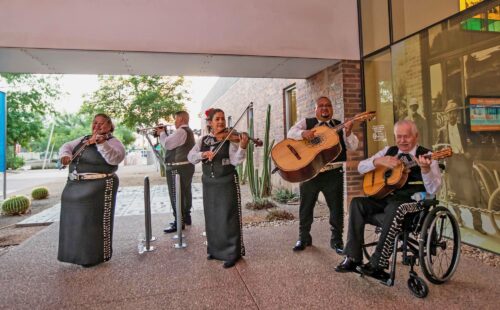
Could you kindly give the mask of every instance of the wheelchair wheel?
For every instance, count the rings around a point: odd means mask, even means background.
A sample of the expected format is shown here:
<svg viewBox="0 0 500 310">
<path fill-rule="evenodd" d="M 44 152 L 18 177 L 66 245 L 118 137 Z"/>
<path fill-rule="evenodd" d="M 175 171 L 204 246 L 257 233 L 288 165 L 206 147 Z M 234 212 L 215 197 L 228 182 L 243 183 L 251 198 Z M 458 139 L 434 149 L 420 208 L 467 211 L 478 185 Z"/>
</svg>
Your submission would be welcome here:
<svg viewBox="0 0 500 310">
<path fill-rule="evenodd" d="M 412 276 L 407 280 L 408 287 L 414 296 L 418 297 L 419 298 L 425 298 L 428 294 L 429 290 L 427 285 L 423 279 L 417 276 Z"/>
<path fill-rule="evenodd" d="M 365 224 L 364 238 L 364 242 L 362 247 L 364 255 L 368 261 L 375 250 L 380 236 L 381 230 L 381 228 L 379 227 L 367 224 L 366 226 Z"/>
<path fill-rule="evenodd" d="M 424 221 L 421 232 L 421 241 L 419 243 L 419 259 L 421 264 L 421 268 L 424 275 L 429 281 L 435 284 L 441 284 L 449 280 L 454 273 L 458 265 L 460 254 L 460 234 L 458 225 L 456 219 L 449 210 L 442 206 L 438 206 L 431 210 Z"/>
</svg>

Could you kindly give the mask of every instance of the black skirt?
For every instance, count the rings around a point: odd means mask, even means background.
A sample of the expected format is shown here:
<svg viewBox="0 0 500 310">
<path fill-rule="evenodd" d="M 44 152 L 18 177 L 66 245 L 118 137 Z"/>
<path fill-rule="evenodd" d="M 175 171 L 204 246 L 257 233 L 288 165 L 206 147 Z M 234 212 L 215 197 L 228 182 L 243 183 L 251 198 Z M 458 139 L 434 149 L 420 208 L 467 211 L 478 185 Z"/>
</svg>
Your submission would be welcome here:
<svg viewBox="0 0 500 310">
<path fill-rule="evenodd" d="M 61 201 L 58 261 L 90 266 L 98 264 L 109 260 L 112 255 L 112 240 L 114 211 L 119 180 L 117 176 L 113 176 L 101 179 L 93 180 L 68 181 L 63 191 Z"/>
<path fill-rule="evenodd" d="M 230 260 L 236 260 L 245 254 L 242 236 L 241 207 L 241 203 L 240 190 L 237 173 L 235 173 L 221 177 L 213 178 L 202 175 L 203 191 L 203 197 L 207 242 L 207 253 L 211 255 L 216 259 L 227 261 Z"/>
</svg>

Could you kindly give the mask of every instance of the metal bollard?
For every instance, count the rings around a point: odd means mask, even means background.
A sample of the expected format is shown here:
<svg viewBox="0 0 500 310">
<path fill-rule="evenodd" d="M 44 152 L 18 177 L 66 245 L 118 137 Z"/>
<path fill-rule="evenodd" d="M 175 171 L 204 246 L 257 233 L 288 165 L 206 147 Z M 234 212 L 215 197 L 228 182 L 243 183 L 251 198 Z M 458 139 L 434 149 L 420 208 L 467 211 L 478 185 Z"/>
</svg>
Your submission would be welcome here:
<svg viewBox="0 0 500 310">
<path fill-rule="evenodd" d="M 175 195 L 176 199 L 176 215 L 177 231 L 177 235 L 173 237 L 175 238 L 173 239 L 178 239 L 178 242 L 173 246 L 177 249 L 183 248 L 187 247 L 187 244 L 183 242 L 182 226 L 182 222 L 181 197 L 180 175 L 176 172 L 175 178 L 175 185 L 176 191 Z"/>
<path fill-rule="evenodd" d="M 145 252 L 150 252 L 155 250 L 155 248 L 149 244 L 157 239 L 152 236 L 151 213 L 150 190 L 150 186 L 149 177 L 146 176 L 144 179 L 144 193 L 145 215 L 145 239 L 141 241 L 145 243 L 141 252 L 141 248 L 139 244 L 139 253 Z"/>
</svg>

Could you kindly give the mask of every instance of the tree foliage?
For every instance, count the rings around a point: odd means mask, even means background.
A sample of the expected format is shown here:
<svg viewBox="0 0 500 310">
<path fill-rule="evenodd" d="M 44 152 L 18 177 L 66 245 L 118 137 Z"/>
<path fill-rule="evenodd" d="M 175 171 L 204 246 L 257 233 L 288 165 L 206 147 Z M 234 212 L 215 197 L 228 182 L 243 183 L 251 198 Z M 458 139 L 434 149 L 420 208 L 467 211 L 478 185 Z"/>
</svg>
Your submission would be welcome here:
<svg viewBox="0 0 500 310">
<path fill-rule="evenodd" d="M 31 141 L 43 138 L 45 116 L 53 111 L 53 102 L 60 95 L 59 76 L 55 76 L 24 74 L 2 73 L 0 75 L 8 85 L 7 96 L 7 141 L 8 145 L 13 147 L 17 144 L 26 147 Z"/>
<path fill-rule="evenodd" d="M 58 150 L 65 143 L 81 137 L 87 135 L 91 134 L 91 130 L 93 115 L 79 113 L 77 114 L 65 113 L 63 114 L 57 114 L 55 117 L 54 129 L 51 142 L 51 147 L 54 143 L 54 150 Z M 130 146 L 135 140 L 135 138 L 132 131 L 125 127 L 115 123 L 115 130 L 113 134 L 126 146 L 124 147 Z M 44 130 L 46 139 L 41 139 L 33 143 L 31 146 L 33 150 L 42 152 L 46 150 L 46 148 L 50 134 L 52 124 L 48 124 Z"/>
<path fill-rule="evenodd" d="M 184 101 L 187 100 L 187 92 L 184 87 L 184 77 L 148 76 L 99 76 L 100 88 L 96 91 L 84 102 L 81 111 L 89 114 L 102 113 L 106 113 L 116 119 L 129 128 L 134 128 L 138 126 L 153 126 L 163 119 L 168 121 L 171 120 L 175 112 L 184 109 Z"/>
</svg>

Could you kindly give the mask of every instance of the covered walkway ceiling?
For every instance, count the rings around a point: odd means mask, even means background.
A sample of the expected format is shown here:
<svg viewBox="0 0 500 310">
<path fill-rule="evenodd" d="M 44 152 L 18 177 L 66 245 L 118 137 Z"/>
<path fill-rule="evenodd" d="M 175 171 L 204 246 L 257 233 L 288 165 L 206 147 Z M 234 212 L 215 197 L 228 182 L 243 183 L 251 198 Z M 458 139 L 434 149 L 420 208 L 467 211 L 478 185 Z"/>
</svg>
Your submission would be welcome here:
<svg viewBox="0 0 500 310">
<path fill-rule="evenodd" d="M 333 59 L 317 59 L 289 57 L 239 56 L 226 55 L 192 54 L 147 52 L 128 52 L 106 51 L 41 49 L 24 48 L 0 48 L 0 72 L 38 73 L 45 74 L 91 74 L 134 75 L 175 75 L 198 76 L 242 77 L 257 78 L 306 78 L 338 62 Z"/>
<path fill-rule="evenodd" d="M 341 59 L 359 60 L 359 53 L 357 3 L 352 0 L 251 0 L 220 0 L 216 1 L 196 0 L 173 1 L 169 0 L 145 1 L 117 0 L 17 0 L 13 1 L 0 1 L 0 72 L 96 74 L 179 75 L 268 78 L 306 78 L 337 62 Z"/>
</svg>

